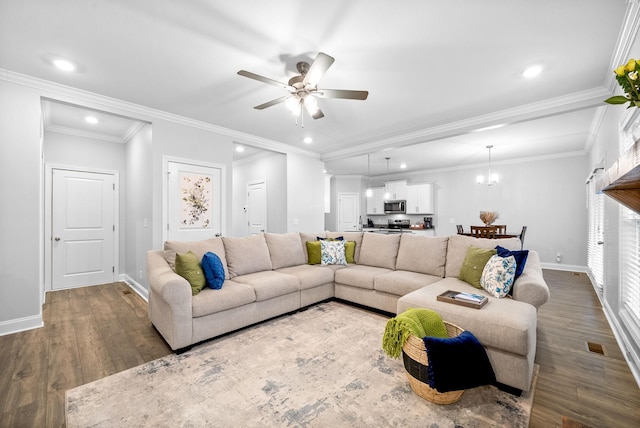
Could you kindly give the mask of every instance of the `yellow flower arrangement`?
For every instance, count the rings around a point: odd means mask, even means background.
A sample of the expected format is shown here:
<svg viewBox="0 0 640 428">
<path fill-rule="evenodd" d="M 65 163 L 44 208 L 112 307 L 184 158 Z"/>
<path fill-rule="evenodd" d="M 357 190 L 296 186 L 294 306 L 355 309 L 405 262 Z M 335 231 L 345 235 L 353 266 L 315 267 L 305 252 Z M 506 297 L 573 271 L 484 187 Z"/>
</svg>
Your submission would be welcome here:
<svg viewBox="0 0 640 428">
<path fill-rule="evenodd" d="M 625 64 L 621 65 L 614 70 L 616 77 L 616 79 L 626 94 L 626 96 L 619 95 L 608 98 L 605 102 L 611 104 L 624 104 L 628 102 L 629 104 L 628 108 L 633 107 L 640 107 L 640 81 L 639 77 L 640 67 L 640 60 L 631 59 Z"/>
</svg>

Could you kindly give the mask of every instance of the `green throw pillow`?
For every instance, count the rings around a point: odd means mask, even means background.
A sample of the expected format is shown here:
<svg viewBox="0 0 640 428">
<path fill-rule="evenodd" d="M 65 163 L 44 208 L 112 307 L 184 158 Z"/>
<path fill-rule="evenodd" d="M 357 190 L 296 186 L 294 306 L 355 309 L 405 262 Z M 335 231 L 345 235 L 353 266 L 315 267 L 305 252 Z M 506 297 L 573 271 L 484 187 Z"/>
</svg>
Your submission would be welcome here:
<svg viewBox="0 0 640 428">
<path fill-rule="evenodd" d="M 180 253 L 176 254 L 175 269 L 176 273 L 185 278 L 190 283 L 192 290 L 192 295 L 196 295 L 203 289 L 206 284 L 206 279 L 201 268 L 200 263 L 197 257 L 193 252 L 189 251 L 189 252 L 181 254 Z"/>
<path fill-rule="evenodd" d="M 485 249 L 473 246 L 470 246 L 467 251 L 463 264 L 460 270 L 459 279 L 468 283 L 476 288 L 481 289 L 480 279 L 482 275 L 485 266 L 489 260 L 493 255 L 497 254 L 497 250 L 493 249 Z"/>
<path fill-rule="evenodd" d="M 345 246 L 345 255 L 347 263 L 351 264 L 355 264 L 355 254 L 356 242 L 354 241 L 346 241 Z"/>
<path fill-rule="evenodd" d="M 308 256 L 308 264 L 312 265 L 321 263 L 321 241 L 307 241 L 306 244 Z"/>
</svg>

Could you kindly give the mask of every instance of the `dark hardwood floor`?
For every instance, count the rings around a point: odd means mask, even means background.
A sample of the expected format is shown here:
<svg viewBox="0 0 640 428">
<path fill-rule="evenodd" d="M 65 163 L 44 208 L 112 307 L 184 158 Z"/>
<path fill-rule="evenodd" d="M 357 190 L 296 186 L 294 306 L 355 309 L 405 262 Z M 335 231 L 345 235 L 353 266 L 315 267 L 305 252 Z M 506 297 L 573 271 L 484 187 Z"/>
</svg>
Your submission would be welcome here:
<svg viewBox="0 0 640 428">
<path fill-rule="evenodd" d="M 146 302 L 121 282 L 48 293 L 43 310 L 45 324 L 43 328 L 0 337 L 0 427 L 64 427 L 64 394 L 66 390 L 166 355 L 172 352 L 149 323 L 146 311 Z M 563 427 L 563 417 L 571 426 L 608 427 L 625 427 L 640 426 L 640 391 L 618 347 L 586 275 L 545 270 L 545 277 L 552 293 L 551 301 L 540 309 L 538 323 L 538 348 L 536 360 L 540 368 L 530 427 Z M 587 350 L 587 341 L 603 347 L 604 355 Z"/>
</svg>

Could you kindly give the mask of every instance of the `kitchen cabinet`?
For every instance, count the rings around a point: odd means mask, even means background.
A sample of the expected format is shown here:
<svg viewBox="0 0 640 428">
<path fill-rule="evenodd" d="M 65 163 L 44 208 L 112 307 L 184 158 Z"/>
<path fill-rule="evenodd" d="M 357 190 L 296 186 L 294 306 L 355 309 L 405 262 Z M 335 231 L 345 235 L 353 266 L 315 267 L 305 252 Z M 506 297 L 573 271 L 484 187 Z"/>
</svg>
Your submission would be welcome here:
<svg viewBox="0 0 640 428">
<path fill-rule="evenodd" d="M 386 183 L 386 191 L 390 194 L 388 200 L 407 200 L 407 180 L 400 180 L 398 181 L 390 181 Z"/>
<path fill-rule="evenodd" d="M 406 214 L 434 214 L 435 210 L 434 203 L 434 187 L 433 183 L 425 183 L 421 184 L 408 185 L 406 193 Z"/>
<path fill-rule="evenodd" d="M 384 215 L 384 199 L 385 187 L 373 187 L 372 190 L 372 196 L 366 198 L 366 207 L 367 215 Z"/>
</svg>

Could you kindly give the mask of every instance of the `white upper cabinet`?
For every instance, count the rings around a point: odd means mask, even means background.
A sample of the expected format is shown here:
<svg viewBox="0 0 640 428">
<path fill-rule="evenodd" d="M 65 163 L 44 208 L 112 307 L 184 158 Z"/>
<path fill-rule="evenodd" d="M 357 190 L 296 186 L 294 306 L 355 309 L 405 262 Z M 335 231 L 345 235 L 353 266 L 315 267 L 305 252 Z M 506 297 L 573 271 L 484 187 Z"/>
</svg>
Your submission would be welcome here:
<svg viewBox="0 0 640 428">
<path fill-rule="evenodd" d="M 384 199 L 385 187 L 373 187 L 372 190 L 373 194 L 371 197 L 367 197 L 366 203 L 367 209 L 367 215 L 384 215 Z"/>
<path fill-rule="evenodd" d="M 386 183 L 386 187 L 389 194 L 388 200 L 407 200 L 407 180 L 400 180 L 398 181 L 390 181 Z"/>
<path fill-rule="evenodd" d="M 433 183 L 424 183 L 420 184 L 410 185 L 406 186 L 406 214 L 435 214 L 434 199 L 434 187 Z"/>
</svg>

